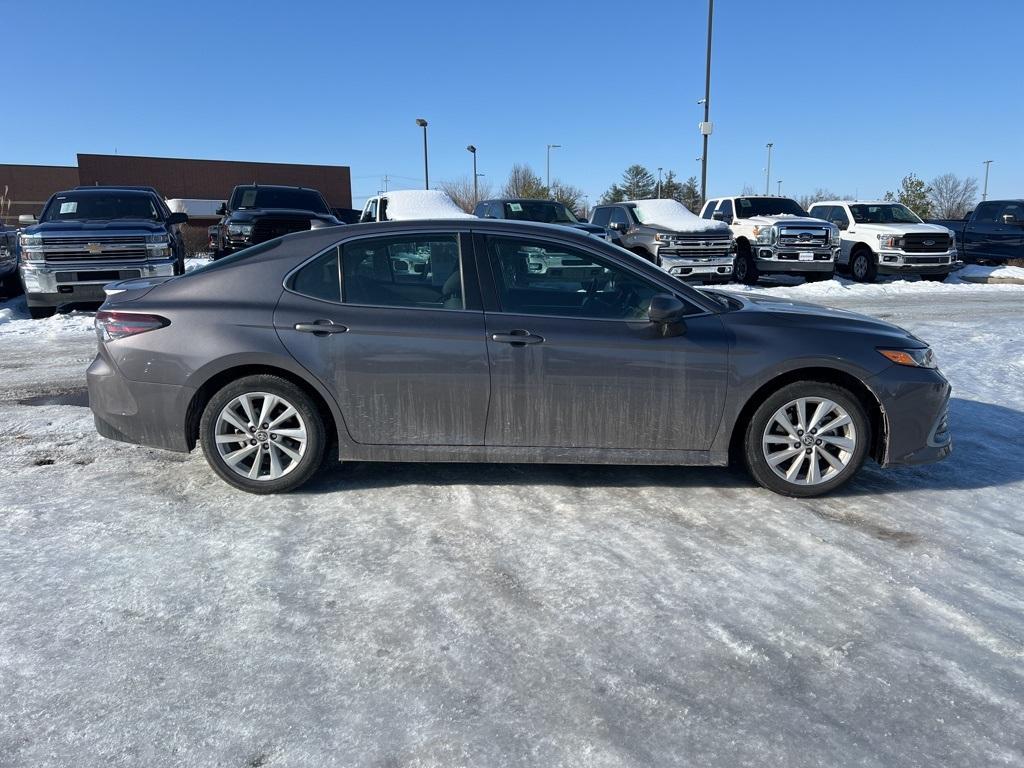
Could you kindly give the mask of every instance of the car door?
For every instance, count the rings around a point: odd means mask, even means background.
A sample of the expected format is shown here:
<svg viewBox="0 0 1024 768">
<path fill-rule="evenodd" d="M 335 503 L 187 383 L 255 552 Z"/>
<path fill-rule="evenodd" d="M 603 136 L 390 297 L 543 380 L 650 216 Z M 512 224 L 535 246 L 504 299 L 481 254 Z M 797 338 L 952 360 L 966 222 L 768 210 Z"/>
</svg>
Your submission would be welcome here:
<svg viewBox="0 0 1024 768">
<path fill-rule="evenodd" d="M 483 445 L 489 394 L 489 376 L 484 326 L 470 241 L 452 230 L 348 238 L 291 273 L 274 315 L 275 328 L 291 355 L 334 393 L 352 440 L 364 444 L 413 445 Z"/>
<path fill-rule="evenodd" d="M 1021 205 L 1011 202 L 990 201 L 980 203 L 975 210 L 972 220 L 968 223 L 964 237 L 965 250 L 972 260 L 981 260 L 1004 261 L 1021 257 L 1024 246 L 1024 228 L 1018 223 L 1008 223 L 1003 217 L 1007 215 L 1013 216 L 1019 220 L 1024 219 L 1024 212 Z"/>
<path fill-rule="evenodd" d="M 625 260 L 552 238 L 480 233 L 476 240 L 479 265 L 486 279 L 485 317 L 491 372 L 491 397 L 486 436 L 487 445 L 644 450 L 708 450 L 720 422 L 726 389 L 727 338 L 719 317 L 695 305 L 685 324 L 685 333 L 674 335 L 646 319 L 651 296 L 674 292 Z"/>
</svg>

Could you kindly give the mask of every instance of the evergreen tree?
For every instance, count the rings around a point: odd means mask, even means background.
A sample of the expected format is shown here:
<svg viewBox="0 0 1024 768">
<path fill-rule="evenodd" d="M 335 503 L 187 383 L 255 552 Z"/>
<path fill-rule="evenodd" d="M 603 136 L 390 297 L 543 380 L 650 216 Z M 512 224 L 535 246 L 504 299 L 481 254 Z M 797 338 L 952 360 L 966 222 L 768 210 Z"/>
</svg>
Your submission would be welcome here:
<svg viewBox="0 0 1024 768">
<path fill-rule="evenodd" d="M 903 178 L 899 189 L 896 194 L 890 191 L 886 192 L 885 199 L 899 202 L 906 206 L 922 218 L 929 218 L 931 214 L 931 188 L 921 179 L 911 172 Z"/>
<path fill-rule="evenodd" d="M 621 183 L 613 185 L 603 195 L 602 202 L 609 203 L 627 200 L 648 199 L 655 197 L 657 184 L 656 180 L 649 170 L 637 163 L 627 168 L 623 174 Z"/>
</svg>

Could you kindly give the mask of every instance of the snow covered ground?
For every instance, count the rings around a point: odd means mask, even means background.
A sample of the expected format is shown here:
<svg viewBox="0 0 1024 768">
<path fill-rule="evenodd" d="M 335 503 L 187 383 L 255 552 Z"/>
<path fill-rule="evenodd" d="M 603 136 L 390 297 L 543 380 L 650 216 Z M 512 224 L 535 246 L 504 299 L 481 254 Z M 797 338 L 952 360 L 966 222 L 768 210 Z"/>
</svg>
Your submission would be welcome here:
<svg viewBox="0 0 1024 768">
<path fill-rule="evenodd" d="M 94 342 L 87 314 L 30 322 L 20 301 L 0 305 L 0 443 L 6 453 L 0 491 L 0 764 L 7 766 L 175 765 L 614 766 L 1024 766 L 1024 286 L 955 284 L 892 282 L 871 287 L 838 282 L 756 289 L 863 311 L 892 320 L 931 342 L 953 387 L 954 455 L 939 466 L 884 472 L 871 465 L 843 491 L 820 500 L 788 500 L 754 487 L 742 472 L 712 468 L 344 464 L 289 497 L 258 498 L 235 492 L 216 479 L 202 460 L 106 441 L 96 436 L 80 390 Z"/>
</svg>

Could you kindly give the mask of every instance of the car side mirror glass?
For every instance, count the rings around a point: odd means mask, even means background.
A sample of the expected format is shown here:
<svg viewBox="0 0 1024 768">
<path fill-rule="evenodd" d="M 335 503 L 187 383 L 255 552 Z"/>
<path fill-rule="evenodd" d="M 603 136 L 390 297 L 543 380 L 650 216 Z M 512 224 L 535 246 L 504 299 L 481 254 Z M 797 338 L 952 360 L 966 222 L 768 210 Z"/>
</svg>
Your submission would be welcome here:
<svg viewBox="0 0 1024 768">
<path fill-rule="evenodd" d="M 716 210 L 712 212 L 712 219 L 720 221 L 724 220 L 725 216 L 723 211 Z"/>
<path fill-rule="evenodd" d="M 216 215 L 223 216 L 227 214 L 227 209 L 225 204 L 221 204 L 216 211 Z"/>
<path fill-rule="evenodd" d="M 686 311 L 686 305 L 676 296 L 669 294 L 658 294 L 652 297 L 648 313 L 649 320 L 653 323 L 663 324 L 676 323 L 681 321 Z"/>
<path fill-rule="evenodd" d="M 189 219 L 188 215 L 183 212 L 172 212 L 166 220 L 166 224 L 170 226 L 187 223 Z"/>
<path fill-rule="evenodd" d="M 608 224 L 608 228 L 617 232 L 622 232 L 625 230 L 625 226 L 620 222 L 611 222 Z"/>
<path fill-rule="evenodd" d="M 843 231 L 848 230 L 849 226 L 848 222 L 835 222 L 836 226 L 841 230 Z"/>
<path fill-rule="evenodd" d="M 36 217 L 30 214 L 23 214 L 18 216 L 18 220 L 19 224 L 24 225 L 33 225 L 38 223 Z"/>
</svg>

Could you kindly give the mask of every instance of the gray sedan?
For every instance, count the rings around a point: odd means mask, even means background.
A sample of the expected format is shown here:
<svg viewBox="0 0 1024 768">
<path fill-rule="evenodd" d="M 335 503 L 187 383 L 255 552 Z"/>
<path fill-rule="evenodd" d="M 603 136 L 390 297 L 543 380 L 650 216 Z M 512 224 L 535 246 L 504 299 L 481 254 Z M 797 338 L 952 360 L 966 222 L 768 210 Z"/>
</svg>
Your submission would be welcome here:
<svg viewBox="0 0 1024 768">
<path fill-rule="evenodd" d="M 328 453 L 343 461 L 450 461 L 718 465 L 741 459 L 761 486 L 796 497 L 831 492 L 851 478 L 868 456 L 883 466 L 920 464 L 943 459 L 952 449 L 946 419 L 950 390 L 926 343 L 897 327 L 871 318 L 796 302 L 694 289 L 627 251 L 564 227 L 498 221 L 452 220 L 365 224 L 293 234 L 248 249 L 180 277 L 115 283 L 96 319 L 100 350 L 87 375 L 97 431 L 109 438 L 185 453 L 200 444 L 212 469 L 228 483 L 255 494 L 288 491 L 310 479 Z"/>
</svg>

